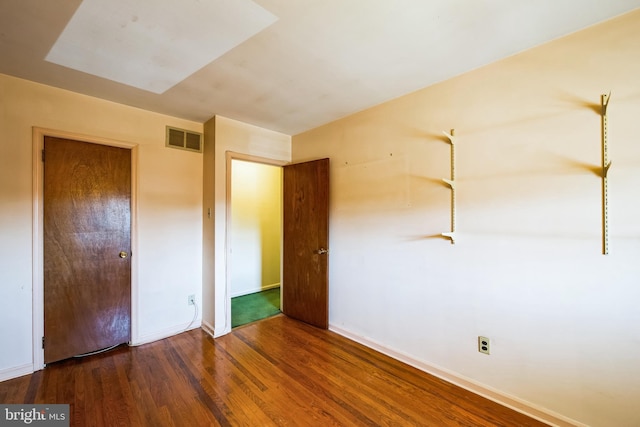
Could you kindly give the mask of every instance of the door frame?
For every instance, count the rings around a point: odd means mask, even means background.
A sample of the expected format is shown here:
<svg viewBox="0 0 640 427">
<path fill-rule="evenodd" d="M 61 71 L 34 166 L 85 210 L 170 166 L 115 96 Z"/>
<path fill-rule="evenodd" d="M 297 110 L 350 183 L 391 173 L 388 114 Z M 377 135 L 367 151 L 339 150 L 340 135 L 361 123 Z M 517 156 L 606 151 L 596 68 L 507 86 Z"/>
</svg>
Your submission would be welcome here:
<svg viewBox="0 0 640 427">
<path fill-rule="evenodd" d="M 43 211 L 44 167 L 42 156 L 45 136 L 69 139 L 82 142 L 125 148 L 131 150 L 131 249 L 132 253 L 131 266 L 131 339 L 134 343 L 138 334 L 138 278 L 137 249 L 138 245 L 137 236 L 137 180 L 138 144 L 115 140 L 107 138 L 85 135 L 73 132 L 44 128 L 33 126 L 32 131 L 32 204 L 32 219 L 33 223 L 32 244 L 32 306 L 33 372 L 45 368 L 42 340 L 44 333 L 44 290 Z"/>
<path fill-rule="evenodd" d="M 231 255 L 231 239 L 232 205 L 231 201 L 232 181 L 232 160 L 238 160 L 279 167 L 281 168 L 292 162 L 273 159 L 257 156 L 230 151 L 225 152 L 226 158 L 225 169 L 226 175 L 225 204 L 226 208 L 225 215 L 225 261 L 224 265 L 225 285 L 225 295 L 224 299 L 225 313 L 225 333 L 231 330 Z M 280 247 L 280 275 L 282 278 L 282 268 L 283 262 L 282 251 L 283 253 L 282 242 L 283 236 L 281 231 L 280 238 L 281 242 Z M 279 189 L 282 195 L 282 183 Z M 283 284 L 281 282 L 281 293 Z"/>
</svg>

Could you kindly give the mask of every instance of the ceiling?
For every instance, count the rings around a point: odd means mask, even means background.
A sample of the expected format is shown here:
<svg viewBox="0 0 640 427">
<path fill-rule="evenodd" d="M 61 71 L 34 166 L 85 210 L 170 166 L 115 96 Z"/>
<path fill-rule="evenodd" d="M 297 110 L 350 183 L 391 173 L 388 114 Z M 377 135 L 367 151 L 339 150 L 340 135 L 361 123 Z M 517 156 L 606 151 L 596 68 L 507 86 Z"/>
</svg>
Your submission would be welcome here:
<svg viewBox="0 0 640 427">
<path fill-rule="evenodd" d="M 29 80 L 202 123 L 216 114 L 293 135 L 452 77 L 640 7 L 639 0 L 215 0 L 0 0 L 0 72 Z"/>
</svg>

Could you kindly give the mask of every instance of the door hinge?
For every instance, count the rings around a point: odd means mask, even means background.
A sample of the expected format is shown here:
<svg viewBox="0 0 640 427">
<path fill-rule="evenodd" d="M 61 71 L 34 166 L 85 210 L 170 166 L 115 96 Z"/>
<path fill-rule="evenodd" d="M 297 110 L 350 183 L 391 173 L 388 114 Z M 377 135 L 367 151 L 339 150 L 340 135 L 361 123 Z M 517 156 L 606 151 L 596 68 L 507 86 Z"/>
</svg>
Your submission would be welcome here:
<svg viewBox="0 0 640 427">
<path fill-rule="evenodd" d="M 45 161 L 45 151 L 44 148 L 41 152 L 42 163 L 43 162 Z"/>
<path fill-rule="evenodd" d="M 45 339 L 46 338 L 42 337 L 42 349 L 44 349 L 45 345 Z"/>
</svg>

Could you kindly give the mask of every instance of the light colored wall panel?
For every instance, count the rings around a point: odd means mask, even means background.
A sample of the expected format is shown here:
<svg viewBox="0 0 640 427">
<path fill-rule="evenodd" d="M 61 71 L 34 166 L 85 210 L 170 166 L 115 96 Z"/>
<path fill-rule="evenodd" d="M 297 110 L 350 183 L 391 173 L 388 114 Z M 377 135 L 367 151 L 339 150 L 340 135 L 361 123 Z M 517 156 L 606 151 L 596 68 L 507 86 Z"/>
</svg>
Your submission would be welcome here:
<svg viewBox="0 0 640 427">
<path fill-rule="evenodd" d="M 138 184 L 137 252 L 133 254 L 137 262 L 138 304 L 134 344 L 166 333 L 189 323 L 193 316 L 193 308 L 187 305 L 187 294 L 196 294 L 199 304 L 202 286 L 202 155 L 164 147 L 165 124 L 202 133 L 202 124 L 153 113 L 0 74 L 0 93 L 2 97 L 0 116 L 0 317 L 0 341 L 6 344 L 0 354 L 0 371 L 32 364 L 32 262 L 32 127 L 37 127 L 138 144 Z"/>
<path fill-rule="evenodd" d="M 640 12 L 634 12 L 379 106 L 293 137 L 292 160 L 331 157 L 330 323 L 333 327 L 466 379 L 562 417 L 595 426 L 628 426 L 640 424 L 637 403 L 640 399 L 640 262 L 640 143 L 640 103 L 638 47 L 640 43 Z M 601 180 L 596 171 L 601 163 L 600 95 L 612 91 L 609 113 L 611 168 L 609 172 L 610 204 L 610 255 L 601 254 Z M 459 238 L 454 246 L 438 236 L 450 226 L 450 190 L 440 180 L 449 177 L 449 146 L 441 132 L 453 128 L 457 131 L 457 226 Z M 491 356 L 477 352 L 478 335 L 492 338 Z M 406 167 L 394 159 L 406 159 Z"/>
</svg>

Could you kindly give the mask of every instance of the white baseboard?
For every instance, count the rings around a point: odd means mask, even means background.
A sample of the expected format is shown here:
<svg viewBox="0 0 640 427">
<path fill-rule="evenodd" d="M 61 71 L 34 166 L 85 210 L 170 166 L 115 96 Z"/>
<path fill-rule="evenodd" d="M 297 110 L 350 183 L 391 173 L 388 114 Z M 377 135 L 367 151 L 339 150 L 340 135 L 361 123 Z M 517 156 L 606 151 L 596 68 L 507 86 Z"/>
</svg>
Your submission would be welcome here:
<svg viewBox="0 0 640 427">
<path fill-rule="evenodd" d="M 224 328 L 216 330 L 215 329 L 213 325 L 208 322 L 204 321 L 202 323 L 202 329 L 213 338 L 218 338 L 225 335 L 231 333 L 232 329 L 229 324 L 226 327 L 226 329 Z"/>
<path fill-rule="evenodd" d="M 279 287 L 280 287 L 280 283 L 275 283 L 270 285 L 264 286 L 260 288 L 256 288 L 251 290 L 247 290 L 234 293 L 231 294 L 231 297 L 234 298 L 240 296 L 248 295 L 251 294 L 259 292 L 265 291 Z"/>
<path fill-rule="evenodd" d="M 536 405 L 487 386 L 451 371 L 423 361 L 418 360 L 404 353 L 389 348 L 379 343 L 330 324 L 329 329 L 334 332 L 386 355 L 423 371 L 462 388 L 538 420 L 557 427 L 589 427 L 584 424 Z"/>
<path fill-rule="evenodd" d="M 208 334 L 212 337 L 216 337 L 215 336 L 214 326 L 210 324 L 210 323 L 206 321 L 202 321 L 201 328 Z"/>
<path fill-rule="evenodd" d="M 8 380 L 26 375 L 32 374 L 34 372 L 34 368 L 32 363 L 27 364 L 11 368 L 5 369 L 0 370 L 0 382 Z"/>
<path fill-rule="evenodd" d="M 149 334 L 138 337 L 130 343 L 130 346 L 137 346 L 149 343 L 167 338 L 190 330 L 196 329 L 201 327 L 202 321 L 201 319 L 196 319 L 195 321 L 173 326 L 169 328 Z"/>
</svg>

